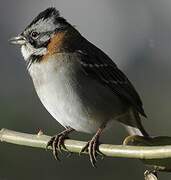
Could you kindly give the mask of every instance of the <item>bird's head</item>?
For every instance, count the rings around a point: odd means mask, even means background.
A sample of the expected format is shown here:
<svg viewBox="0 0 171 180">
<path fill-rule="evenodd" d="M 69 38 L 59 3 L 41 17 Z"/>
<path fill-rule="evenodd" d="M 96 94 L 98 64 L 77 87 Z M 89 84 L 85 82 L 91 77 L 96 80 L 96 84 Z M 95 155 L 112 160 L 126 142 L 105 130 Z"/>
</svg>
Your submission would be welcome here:
<svg viewBox="0 0 171 180">
<path fill-rule="evenodd" d="M 19 36 L 15 37 L 10 40 L 12 44 L 17 44 L 21 46 L 22 55 L 23 55 L 26 61 L 32 57 L 40 57 L 47 54 L 48 52 L 48 47 L 51 42 L 52 46 L 59 46 L 65 32 L 71 26 L 65 19 L 61 17 L 58 11 L 54 8 L 48 8 L 42 12 L 35 18 L 33 20 Z M 58 47 L 50 47 L 52 51 L 53 49 Z"/>
</svg>

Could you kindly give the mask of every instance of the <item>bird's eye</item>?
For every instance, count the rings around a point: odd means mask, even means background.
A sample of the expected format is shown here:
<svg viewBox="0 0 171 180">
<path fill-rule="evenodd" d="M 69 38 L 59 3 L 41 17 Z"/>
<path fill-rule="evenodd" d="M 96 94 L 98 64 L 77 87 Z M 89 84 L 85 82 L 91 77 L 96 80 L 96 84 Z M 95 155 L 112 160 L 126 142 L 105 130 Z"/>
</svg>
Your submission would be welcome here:
<svg viewBox="0 0 171 180">
<path fill-rule="evenodd" d="M 38 37 L 39 35 L 39 33 L 35 31 L 31 32 L 32 39 L 33 37 L 34 39 Z"/>
</svg>

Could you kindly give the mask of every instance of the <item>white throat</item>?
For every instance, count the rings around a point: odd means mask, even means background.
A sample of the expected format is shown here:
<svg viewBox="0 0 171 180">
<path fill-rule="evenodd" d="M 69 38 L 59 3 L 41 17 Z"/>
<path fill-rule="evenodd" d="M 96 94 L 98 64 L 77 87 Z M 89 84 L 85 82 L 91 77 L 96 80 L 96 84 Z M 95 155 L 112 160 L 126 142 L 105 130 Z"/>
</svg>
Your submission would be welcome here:
<svg viewBox="0 0 171 180">
<path fill-rule="evenodd" d="M 33 47 L 33 46 L 28 43 L 29 44 L 22 45 L 21 50 L 23 56 L 26 61 L 30 58 L 31 55 L 41 55 L 41 56 L 46 54 L 47 50 L 48 49 L 44 47 L 40 48 L 37 49 Z"/>
</svg>

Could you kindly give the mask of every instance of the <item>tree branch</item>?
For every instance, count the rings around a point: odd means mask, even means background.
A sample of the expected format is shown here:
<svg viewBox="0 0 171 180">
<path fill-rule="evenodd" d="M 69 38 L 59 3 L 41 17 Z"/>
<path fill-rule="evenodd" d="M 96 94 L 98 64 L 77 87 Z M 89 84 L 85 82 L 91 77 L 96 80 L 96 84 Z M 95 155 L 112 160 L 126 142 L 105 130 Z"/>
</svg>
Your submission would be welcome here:
<svg viewBox="0 0 171 180">
<path fill-rule="evenodd" d="M 99 146 L 99 150 L 105 155 L 111 157 L 133 158 L 144 159 L 156 159 L 171 158 L 171 145 L 164 146 L 132 146 L 118 145 L 102 144 Z M 11 130 L 5 129 L 1 129 L 0 134 L 0 141 L 20 145 L 34 147 L 41 148 L 45 149 L 46 147 L 47 142 L 49 141 L 51 137 L 43 134 L 39 132 L 38 134 L 31 134 L 18 132 Z M 86 143 L 86 142 L 74 140 L 67 139 L 66 141 L 65 139 L 65 145 L 68 150 L 72 152 L 78 153 L 83 147 Z"/>
<path fill-rule="evenodd" d="M 110 157 L 131 158 L 142 159 L 145 164 L 152 165 L 156 168 L 156 166 L 159 170 L 163 170 L 170 171 L 171 167 L 171 145 L 166 145 L 164 145 L 169 143 L 171 144 L 171 138 L 169 137 L 158 137 L 149 142 L 154 145 L 152 146 L 142 146 L 118 145 L 102 144 L 99 146 L 99 150 L 105 155 Z M 51 137 L 43 134 L 44 133 L 39 132 L 38 134 L 30 134 L 18 132 L 6 129 L 2 129 L 1 131 L 0 129 L 0 141 L 20 145 L 33 147 L 37 148 L 41 148 L 45 149 L 46 147 L 47 142 L 49 141 Z M 86 143 L 86 142 L 66 139 L 68 140 L 65 140 L 65 147 L 71 152 L 79 153 Z M 161 144 L 160 146 L 157 144 Z"/>
</svg>

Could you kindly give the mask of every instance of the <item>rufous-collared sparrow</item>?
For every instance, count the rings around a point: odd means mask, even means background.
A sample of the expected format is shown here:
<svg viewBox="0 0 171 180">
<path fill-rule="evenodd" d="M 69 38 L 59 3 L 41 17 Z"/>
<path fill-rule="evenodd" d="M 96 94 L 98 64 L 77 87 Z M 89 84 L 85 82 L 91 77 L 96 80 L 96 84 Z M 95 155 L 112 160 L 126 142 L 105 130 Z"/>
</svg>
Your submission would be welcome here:
<svg viewBox="0 0 171 180">
<path fill-rule="evenodd" d="M 78 131 L 88 133 L 96 133 L 93 137 L 82 150 L 83 151 L 88 150 L 91 162 L 95 166 L 99 137 L 103 129 L 113 120 L 121 122 L 128 129 L 130 133 L 137 133 L 147 137 L 148 135 L 141 123 L 140 115 L 147 117 L 146 116 L 143 109 L 141 99 L 133 86 L 124 74 L 108 56 L 102 51 L 83 37 L 74 27 L 63 18 L 55 8 L 49 8 L 39 14 L 23 32 L 17 37 L 11 39 L 11 43 L 21 45 L 21 52 L 27 64 L 27 68 L 32 79 L 36 91 L 42 103 L 48 111 L 61 125 L 65 127 L 64 131 L 52 137 L 47 146 L 52 146 L 54 155 L 58 159 L 57 149 L 61 149 L 63 145 L 64 140 L 71 131 Z"/>
</svg>

